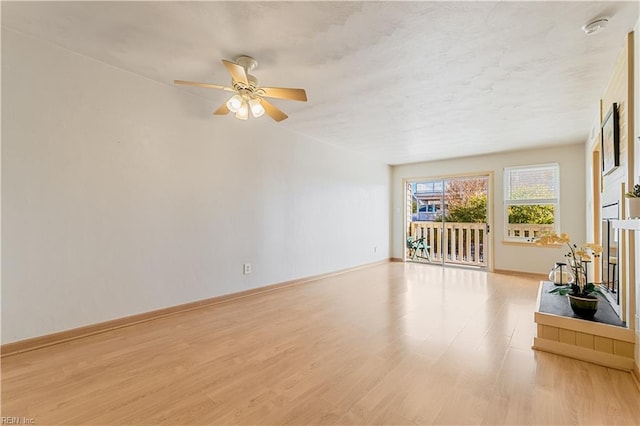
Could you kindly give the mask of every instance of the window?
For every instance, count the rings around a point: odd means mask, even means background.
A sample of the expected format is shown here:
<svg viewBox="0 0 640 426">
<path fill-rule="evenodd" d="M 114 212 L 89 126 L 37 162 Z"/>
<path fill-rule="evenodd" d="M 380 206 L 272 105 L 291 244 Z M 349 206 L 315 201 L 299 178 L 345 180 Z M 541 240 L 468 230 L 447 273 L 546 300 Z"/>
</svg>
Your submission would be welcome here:
<svg viewBox="0 0 640 426">
<path fill-rule="evenodd" d="M 509 241 L 518 241 L 527 242 L 545 232 L 552 231 L 559 232 L 559 164 L 546 164 L 520 167 L 508 167 L 504 169 L 504 177 L 505 239 Z"/>
</svg>

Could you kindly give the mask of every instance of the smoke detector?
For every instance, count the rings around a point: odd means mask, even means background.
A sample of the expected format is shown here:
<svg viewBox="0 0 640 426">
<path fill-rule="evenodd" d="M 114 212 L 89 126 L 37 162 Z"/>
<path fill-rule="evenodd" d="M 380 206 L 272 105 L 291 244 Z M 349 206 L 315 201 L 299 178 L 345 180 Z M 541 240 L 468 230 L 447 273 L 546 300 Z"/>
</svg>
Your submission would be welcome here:
<svg viewBox="0 0 640 426">
<path fill-rule="evenodd" d="M 606 17 L 602 17 L 593 20 L 583 26 L 582 29 L 587 35 L 592 35 L 602 31 L 608 24 L 610 18 Z"/>
</svg>

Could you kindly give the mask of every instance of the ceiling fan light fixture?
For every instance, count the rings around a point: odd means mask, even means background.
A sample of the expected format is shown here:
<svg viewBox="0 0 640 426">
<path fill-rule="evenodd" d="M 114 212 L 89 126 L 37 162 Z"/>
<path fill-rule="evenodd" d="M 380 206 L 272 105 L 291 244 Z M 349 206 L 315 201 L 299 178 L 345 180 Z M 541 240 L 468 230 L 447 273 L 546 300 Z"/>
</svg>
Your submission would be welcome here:
<svg viewBox="0 0 640 426">
<path fill-rule="evenodd" d="M 251 110 L 252 115 L 256 118 L 258 118 L 262 116 L 265 112 L 265 110 L 261 103 L 259 99 L 255 98 L 249 100 L 249 106 Z"/>
<path fill-rule="evenodd" d="M 237 119 L 247 120 L 251 109 L 251 115 L 256 118 L 266 114 L 275 121 L 279 122 L 289 117 L 277 107 L 269 102 L 266 98 L 272 98 L 307 102 L 306 90 L 298 88 L 276 87 L 265 87 L 259 86 L 258 79 L 248 72 L 257 67 L 257 61 L 253 58 L 246 56 L 239 56 L 234 63 L 222 58 L 222 62 L 231 78 L 231 87 L 213 84 L 181 80 L 174 80 L 174 84 L 219 89 L 234 93 L 226 102 L 213 112 L 213 115 L 226 115 L 233 112 Z"/>
<path fill-rule="evenodd" d="M 248 113 L 249 109 L 248 105 L 246 101 L 242 100 L 241 104 L 235 115 L 237 119 L 243 120 L 247 120 L 248 118 Z"/>
<path fill-rule="evenodd" d="M 238 113 L 244 101 L 242 97 L 238 94 L 237 94 L 233 96 L 226 102 L 226 105 L 230 112 Z"/>
</svg>

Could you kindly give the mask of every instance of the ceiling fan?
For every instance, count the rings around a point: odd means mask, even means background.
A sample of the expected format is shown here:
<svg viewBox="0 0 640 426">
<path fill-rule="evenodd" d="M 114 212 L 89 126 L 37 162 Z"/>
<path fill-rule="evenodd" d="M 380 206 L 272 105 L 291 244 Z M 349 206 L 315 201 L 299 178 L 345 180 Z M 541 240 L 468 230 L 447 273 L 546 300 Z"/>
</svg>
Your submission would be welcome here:
<svg viewBox="0 0 640 426">
<path fill-rule="evenodd" d="M 289 117 L 284 113 L 264 98 L 274 98 L 301 101 L 307 101 L 305 89 L 291 88 L 265 87 L 259 86 L 257 78 L 248 73 L 257 67 L 257 60 L 248 56 L 239 56 L 234 63 L 223 59 L 222 61 L 232 78 L 231 87 L 212 84 L 179 80 L 174 80 L 175 84 L 220 89 L 236 93 L 212 114 L 217 115 L 225 115 L 231 112 L 235 113 L 236 118 L 247 121 L 250 109 L 253 116 L 257 118 L 261 116 L 266 112 L 271 118 L 278 122 Z"/>
</svg>

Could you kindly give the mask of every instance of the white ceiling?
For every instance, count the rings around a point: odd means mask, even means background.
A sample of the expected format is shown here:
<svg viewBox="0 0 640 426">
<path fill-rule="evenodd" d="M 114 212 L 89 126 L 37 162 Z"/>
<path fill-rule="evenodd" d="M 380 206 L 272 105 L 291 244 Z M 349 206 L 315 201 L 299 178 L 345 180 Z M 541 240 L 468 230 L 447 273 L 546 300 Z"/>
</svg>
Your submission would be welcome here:
<svg viewBox="0 0 640 426">
<path fill-rule="evenodd" d="M 168 85 L 179 79 L 229 85 L 229 77 L 219 59 L 247 54 L 258 59 L 259 67 L 253 72 L 264 86 L 301 87 L 306 89 L 310 102 L 272 101 L 291 117 L 278 125 L 325 143 L 343 146 L 391 165 L 585 141 L 597 117 L 599 100 L 628 33 L 638 19 L 639 2 L 205 2 L 2 2 L 2 25 Z M 225 101 L 229 93 L 212 89 L 176 87 L 210 100 L 212 111 Z M 603 15 L 611 17 L 609 25 L 601 34 L 586 36 L 580 29 L 587 21 Z M 205 120 L 234 120 L 233 116 L 207 116 Z"/>
</svg>

